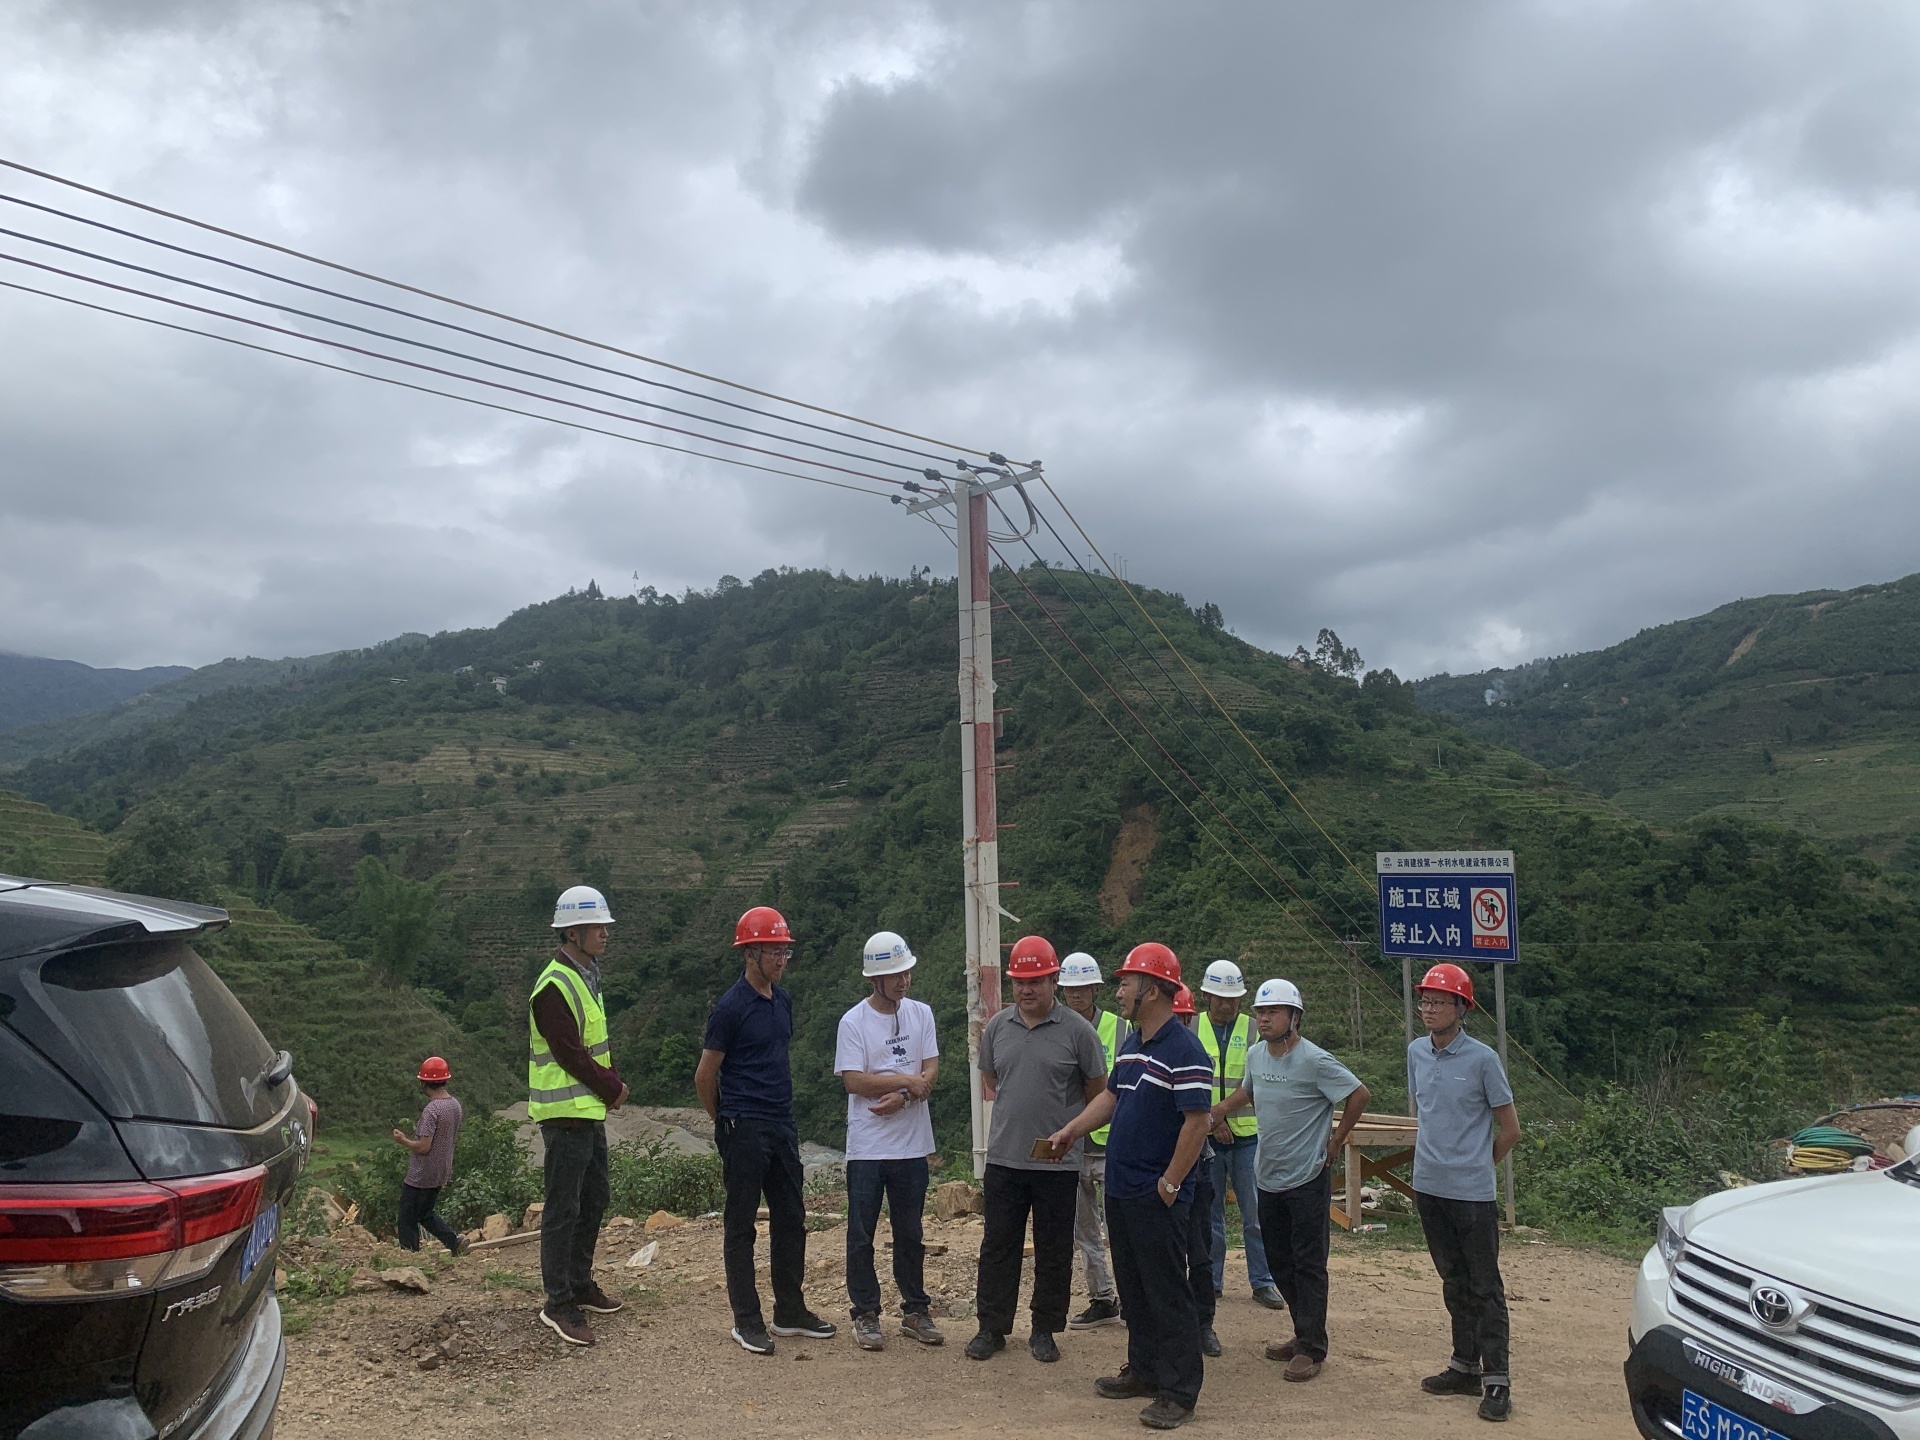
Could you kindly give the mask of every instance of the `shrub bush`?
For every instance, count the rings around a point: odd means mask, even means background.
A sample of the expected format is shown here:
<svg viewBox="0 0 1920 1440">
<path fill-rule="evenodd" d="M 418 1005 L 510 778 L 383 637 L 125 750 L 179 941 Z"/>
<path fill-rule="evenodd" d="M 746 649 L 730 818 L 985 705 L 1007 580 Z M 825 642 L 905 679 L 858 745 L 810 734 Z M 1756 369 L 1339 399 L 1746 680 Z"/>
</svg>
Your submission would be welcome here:
<svg viewBox="0 0 1920 1440">
<path fill-rule="evenodd" d="M 685 1154 L 658 1140 L 644 1145 L 630 1141 L 613 1146 L 610 1152 L 611 1213 L 642 1217 L 660 1209 L 681 1215 L 696 1215 L 719 1209 L 724 1197 L 719 1156 L 712 1154 Z"/>
</svg>

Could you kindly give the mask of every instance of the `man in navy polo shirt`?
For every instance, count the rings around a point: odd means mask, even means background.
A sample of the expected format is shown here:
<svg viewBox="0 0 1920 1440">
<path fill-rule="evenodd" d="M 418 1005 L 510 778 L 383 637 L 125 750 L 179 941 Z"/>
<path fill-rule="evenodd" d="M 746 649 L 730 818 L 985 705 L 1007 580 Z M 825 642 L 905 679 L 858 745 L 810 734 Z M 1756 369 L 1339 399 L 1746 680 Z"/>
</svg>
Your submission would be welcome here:
<svg viewBox="0 0 1920 1440">
<path fill-rule="evenodd" d="M 712 1005 L 695 1079 L 696 1092 L 714 1125 L 725 1185 L 723 1254 L 735 1342 L 753 1354 L 774 1353 L 755 1284 L 756 1218 L 763 1194 L 768 1210 L 775 1335 L 830 1338 L 837 1328 L 808 1309 L 802 1287 L 805 1257 L 804 1174 L 798 1150 L 789 1055 L 793 1026 L 791 995 L 778 984 L 793 953 L 792 937 L 785 918 L 769 907 L 754 907 L 737 922 L 734 946 L 744 954 L 744 974 Z"/>
<path fill-rule="evenodd" d="M 1119 1375 L 1096 1380 L 1095 1391 L 1105 1398 L 1155 1397 L 1139 1416 L 1147 1428 L 1173 1429 L 1191 1419 L 1203 1378 L 1200 1328 L 1189 1280 L 1189 1239 L 1197 1163 L 1208 1132 L 1212 1066 L 1201 1041 L 1173 1017 L 1173 1000 L 1181 987 L 1179 961 L 1167 946 L 1150 942 L 1133 948 L 1120 970 L 1116 996 L 1121 1016 L 1136 1027 L 1121 1045 L 1106 1090 L 1051 1139 L 1057 1152 L 1109 1122 L 1106 1207 L 1110 1242 L 1122 1310 L 1129 1328 L 1128 1360 Z"/>
</svg>

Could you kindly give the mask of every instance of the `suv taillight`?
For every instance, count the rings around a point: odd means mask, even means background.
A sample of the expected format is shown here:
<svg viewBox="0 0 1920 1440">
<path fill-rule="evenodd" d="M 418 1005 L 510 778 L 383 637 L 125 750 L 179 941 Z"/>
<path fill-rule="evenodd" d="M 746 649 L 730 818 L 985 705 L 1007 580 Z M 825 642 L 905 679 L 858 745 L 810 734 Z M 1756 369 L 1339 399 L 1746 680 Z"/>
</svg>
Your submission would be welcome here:
<svg viewBox="0 0 1920 1440">
<path fill-rule="evenodd" d="M 255 1219 L 265 1186 L 265 1166 L 157 1184 L 144 1182 L 61 1185 L 0 1185 L 0 1293 L 19 1300 L 53 1300 L 97 1297 L 141 1291 L 205 1274 Z"/>
</svg>

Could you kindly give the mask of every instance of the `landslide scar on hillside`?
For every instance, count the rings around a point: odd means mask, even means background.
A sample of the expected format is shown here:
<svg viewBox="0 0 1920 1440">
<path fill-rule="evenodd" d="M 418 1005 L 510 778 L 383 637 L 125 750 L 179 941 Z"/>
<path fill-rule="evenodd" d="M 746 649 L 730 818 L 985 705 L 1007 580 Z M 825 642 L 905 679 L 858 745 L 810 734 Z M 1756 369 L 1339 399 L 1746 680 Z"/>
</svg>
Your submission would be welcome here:
<svg viewBox="0 0 1920 1440">
<path fill-rule="evenodd" d="M 1104 918 L 1109 925 L 1119 925 L 1139 903 L 1144 893 L 1144 873 L 1158 841 L 1156 807 L 1151 804 L 1142 804 L 1124 811 L 1109 866 L 1099 890 L 1099 901 Z"/>
</svg>

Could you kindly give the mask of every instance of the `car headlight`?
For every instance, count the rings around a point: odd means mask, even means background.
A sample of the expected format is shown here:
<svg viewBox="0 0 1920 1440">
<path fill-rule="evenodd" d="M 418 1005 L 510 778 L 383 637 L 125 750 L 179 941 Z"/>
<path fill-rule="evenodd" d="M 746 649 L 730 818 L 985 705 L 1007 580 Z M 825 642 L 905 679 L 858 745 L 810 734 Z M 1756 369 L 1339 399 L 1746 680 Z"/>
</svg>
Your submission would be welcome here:
<svg viewBox="0 0 1920 1440">
<path fill-rule="evenodd" d="M 1657 1244 L 1663 1260 L 1670 1269 L 1675 1264 L 1684 1247 L 1684 1235 L 1683 1224 L 1687 1207 L 1674 1206 L 1664 1208 L 1662 1212 Z"/>
</svg>

